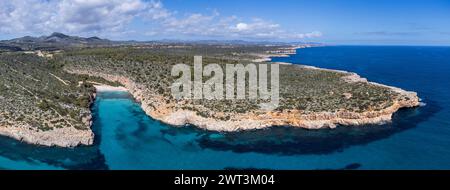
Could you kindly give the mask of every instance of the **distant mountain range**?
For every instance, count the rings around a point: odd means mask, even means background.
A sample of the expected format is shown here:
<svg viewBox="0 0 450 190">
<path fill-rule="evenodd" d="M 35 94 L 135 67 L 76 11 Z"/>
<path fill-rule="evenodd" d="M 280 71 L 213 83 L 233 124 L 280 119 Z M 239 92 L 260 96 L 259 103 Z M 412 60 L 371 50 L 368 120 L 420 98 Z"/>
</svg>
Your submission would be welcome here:
<svg viewBox="0 0 450 190">
<path fill-rule="evenodd" d="M 35 37 L 25 36 L 25 37 L 8 40 L 8 42 L 19 43 L 63 43 L 70 44 L 89 43 L 109 43 L 110 41 L 105 39 L 101 39 L 97 37 L 93 37 L 85 38 L 74 36 L 70 36 L 60 33 L 55 33 L 57 32 L 53 33 L 49 36 Z"/>
<path fill-rule="evenodd" d="M 96 46 L 104 46 L 113 44 L 113 42 L 106 39 L 102 39 L 98 37 L 90 37 L 86 38 L 75 36 L 71 36 L 61 33 L 55 32 L 48 36 L 34 37 L 28 36 L 7 40 L 0 41 L 0 49 L 19 50 L 48 50 L 65 48 L 70 47 Z"/>
<path fill-rule="evenodd" d="M 203 45 L 301 45 L 307 44 L 312 45 L 320 45 L 317 43 L 293 42 L 288 43 L 286 42 L 273 42 L 263 41 L 259 42 L 238 40 L 200 40 L 196 41 L 178 40 L 169 40 L 149 41 L 145 42 L 139 41 L 114 41 L 97 37 L 85 37 L 71 36 L 61 33 L 55 32 L 48 36 L 35 37 L 29 36 L 7 40 L 0 41 L 0 52 L 5 51 L 18 51 L 41 50 L 55 50 L 80 47 L 105 47 L 109 46 L 132 45 L 166 44 L 187 44 L 196 45 L 194 44 Z"/>
</svg>

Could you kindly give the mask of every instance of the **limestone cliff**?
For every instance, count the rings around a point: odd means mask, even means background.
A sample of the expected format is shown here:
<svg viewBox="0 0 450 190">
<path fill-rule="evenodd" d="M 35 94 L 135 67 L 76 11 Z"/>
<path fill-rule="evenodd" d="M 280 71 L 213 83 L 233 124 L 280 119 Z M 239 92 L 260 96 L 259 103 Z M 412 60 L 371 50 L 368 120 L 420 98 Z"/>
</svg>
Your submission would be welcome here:
<svg viewBox="0 0 450 190">
<path fill-rule="evenodd" d="M 354 73 L 342 71 L 327 70 L 335 72 L 343 72 L 347 74 L 341 79 L 349 83 L 356 82 L 362 82 L 385 87 L 398 94 L 394 100 L 392 105 L 384 109 L 376 111 L 354 112 L 343 110 L 336 112 L 322 112 L 305 114 L 298 110 L 284 110 L 281 112 L 263 112 L 236 113 L 228 120 L 220 120 L 208 117 L 209 118 L 200 116 L 193 111 L 180 109 L 174 109 L 172 105 L 178 103 L 173 101 L 168 102 L 166 98 L 125 77 L 89 71 L 75 70 L 70 70 L 67 72 L 94 76 L 98 76 L 110 81 L 119 82 L 124 85 L 139 103 L 140 101 L 143 110 L 150 116 L 165 123 L 176 126 L 182 126 L 189 124 L 196 126 L 203 129 L 218 131 L 225 131 L 229 132 L 234 131 L 260 129 L 275 126 L 285 126 L 300 127 L 308 129 L 334 128 L 338 125 L 354 126 L 370 124 L 381 124 L 391 121 L 393 113 L 402 108 L 414 107 L 419 106 L 420 102 L 416 93 L 407 91 L 397 88 L 370 82 Z M 321 69 L 313 67 L 306 67 L 312 69 Z M 219 115 L 222 113 L 214 113 L 213 114 Z"/>
</svg>

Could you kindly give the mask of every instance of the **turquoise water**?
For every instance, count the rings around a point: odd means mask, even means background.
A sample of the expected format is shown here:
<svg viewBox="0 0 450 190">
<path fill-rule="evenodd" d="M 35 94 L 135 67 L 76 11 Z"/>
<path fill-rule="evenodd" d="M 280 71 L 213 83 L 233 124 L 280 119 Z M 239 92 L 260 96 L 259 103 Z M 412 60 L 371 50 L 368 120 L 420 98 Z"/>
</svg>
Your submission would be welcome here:
<svg viewBox="0 0 450 190">
<path fill-rule="evenodd" d="M 300 49 L 297 54 L 287 58 L 276 58 L 275 61 L 283 61 L 357 72 L 370 80 L 400 87 L 410 90 L 417 91 L 427 106 L 415 109 L 404 109 L 395 114 L 393 122 L 382 126 L 365 126 L 356 128 L 342 127 L 332 130 L 324 130 L 312 131 L 282 127 L 237 133 L 219 133 L 203 131 L 194 127 L 177 128 L 165 125 L 146 116 L 139 106 L 127 93 L 119 92 L 100 93 L 92 109 L 94 116 L 94 130 L 96 137 L 94 146 L 69 149 L 40 147 L 29 145 L 4 137 L 0 137 L 0 168 L 5 169 L 235 169 L 250 168 L 273 169 L 450 169 L 450 112 L 449 108 L 450 76 L 450 48 L 432 47 L 319 47 L 321 48 Z"/>
</svg>

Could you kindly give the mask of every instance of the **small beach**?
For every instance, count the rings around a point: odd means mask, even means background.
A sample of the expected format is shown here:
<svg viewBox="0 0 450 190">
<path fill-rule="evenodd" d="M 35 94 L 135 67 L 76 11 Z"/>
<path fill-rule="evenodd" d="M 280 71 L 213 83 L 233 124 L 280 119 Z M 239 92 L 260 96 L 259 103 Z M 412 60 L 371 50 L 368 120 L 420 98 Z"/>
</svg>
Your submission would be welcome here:
<svg viewBox="0 0 450 190">
<path fill-rule="evenodd" d="M 105 92 L 112 91 L 125 92 L 129 91 L 124 87 L 117 87 L 106 85 L 94 85 L 95 89 L 96 87 L 97 92 Z"/>
<path fill-rule="evenodd" d="M 44 169 L 223 169 L 344 169 L 450 169 L 450 152 L 447 147 L 450 142 L 450 132 L 447 121 L 450 116 L 450 99 L 448 89 L 450 78 L 448 60 L 441 60 L 442 57 L 450 57 L 448 47 L 317 47 L 298 50 L 297 54 L 287 58 L 273 58 L 273 62 L 289 62 L 323 68 L 343 70 L 357 73 L 368 80 L 409 90 L 416 91 L 427 105 L 419 108 L 399 110 L 393 117 L 393 121 L 382 125 L 372 125 L 356 127 L 340 127 L 315 131 L 286 127 L 270 128 L 263 130 L 226 133 L 207 131 L 190 126 L 180 128 L 166 125 L 147 116 L 139 104 L 123 87 L 97 86 L 97 96 L 92 108 L 95 139 L 93 145 L 77 147 L 72 149 L 29 145 L 7 137 L 0 137 L 0 168 L 15 169 L 39 168 Z M 404 63 L 409 63 L 408 67 L 404 68 Z"/>
</svg>

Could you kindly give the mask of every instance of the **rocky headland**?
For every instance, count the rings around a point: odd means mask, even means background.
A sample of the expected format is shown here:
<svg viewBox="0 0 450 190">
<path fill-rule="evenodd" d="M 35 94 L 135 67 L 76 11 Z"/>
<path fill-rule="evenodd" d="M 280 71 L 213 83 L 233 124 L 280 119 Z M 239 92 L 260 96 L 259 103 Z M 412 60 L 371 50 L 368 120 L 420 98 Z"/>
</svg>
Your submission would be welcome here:
<svg viewBox="0 0 450 190">
<path fill-rule="evenodd" d="M 192 61 L 190 56 L 166 55 L 144 50 L 116 49 L 93 49 L 74 53 L 63 57 L 66 66 L 61 69 L 50 67 L 41 58 L 36 65 L 36 56 L 17 55 L 24 61 L 16 61 L 14 56 L 4 58 L 8 64 L 1 69 L 2 75 L 0 82 L 0 102 L 3 106 L 0 112 L 0 135 L 8 136 L 27 143 L 48 146 L 71 147 L 82 145 L 93 145 L 94 135 L 91 128 L 92 118 L 89 106 L 94 102 L 96 93 L 103 91 L 128 91 L 141 105 L 146 114 L 155 119 L 174 126 L 193 125 L 206 130 L 229 132 L 260 129 L 279 126 L 289 126 L 310 129 L 333 128 L 339 125 L 350 126 L 359 126 L 369 124 L 383 124 L 392 120 L 392 115 L 400 109 L 420 106 L 420 100 L 416 93 L 393 87 L 371 82 L 355 73 L 285 63 L 281 63 L 281 103 L 279 109 L 272 111 L 261 110 L 251 102 L 244 101 L 238 102 L 205 101 L 200 103 L 188 100 L 177 101 L 170 96 L 171 75 L 170 70 L 175 62 L 181 61 L 186 62 Z M 296 51 L 297 47 L 287 47 L 283 49 L 251 54 L 250 58 L 261 58 L 253 62 L 269 61 L 272 56 L 285 56 Z M 216 56 L 226 58 L 234 53 L 227 53 Z M 209 57 L 209 62 L 219 61 L 215 57 Z M 241 58 L 231 57 L 230 64 Z M 9 82 L 10 77 L 16 79 L 14 83 Z M 106 84 L 119 85 L 123 87 L 114 87 Z M 226 51 L 220 48 L 216 51 Z"/>
<path fill-rule="evenodd" d="M 263 112 L 258 112 L 254 111 L 246 113 L 235 113 L 227 120 L 222 120 L 209 117 L 205 117 L 198 115 L 195 111 L 180 109 L 174 109 L 174 104 L 182 104 L 185 102 L 167 101 L 167 98 L 148 89 L 143 85 L 137 83 L 126 77 L 107 74 L 89 71 L 75 70 L 70 70 L 67 72 L 86 75 L 99 76 L 109 81 L 121 83 L 133 96 L 140 103 L 143 110 L 151 117 L 167 124 L 176 126 L 193 125 L 203 129 L 216 131 L 231 132 L 243 130 L 248 130 L 261 129 L 276 126 L 286 126 L 299 127 L 309 129 L 334 128 L 338 125 L 353 126 L 357 126 L 369 124 L 382 124 L 391 121 L 393 114 L 401 108 L 407 108 L 419 106 L 420 102 L 417 93 L 403 90 L 398 88 L 370 82 L 356 74 L 344 71 L 330 70 L 307 66 L 297 66 L 311 69 L 315 69 L 334 72 L 346 73 L 342 80 L 348 83 L 352 83 L 361 82 L 386 88 L 399 95 L 393 101 L 392 105 L 381 110 L 360 112 L 354 112 L 346 110 L 342 110 L 337 112 L 321 112 L 304 114 L 301 110 L 292 109 L 290 110 Z M 215 112 L 210 115 L 221 115 L 225 113 Z"/>
</svg>

